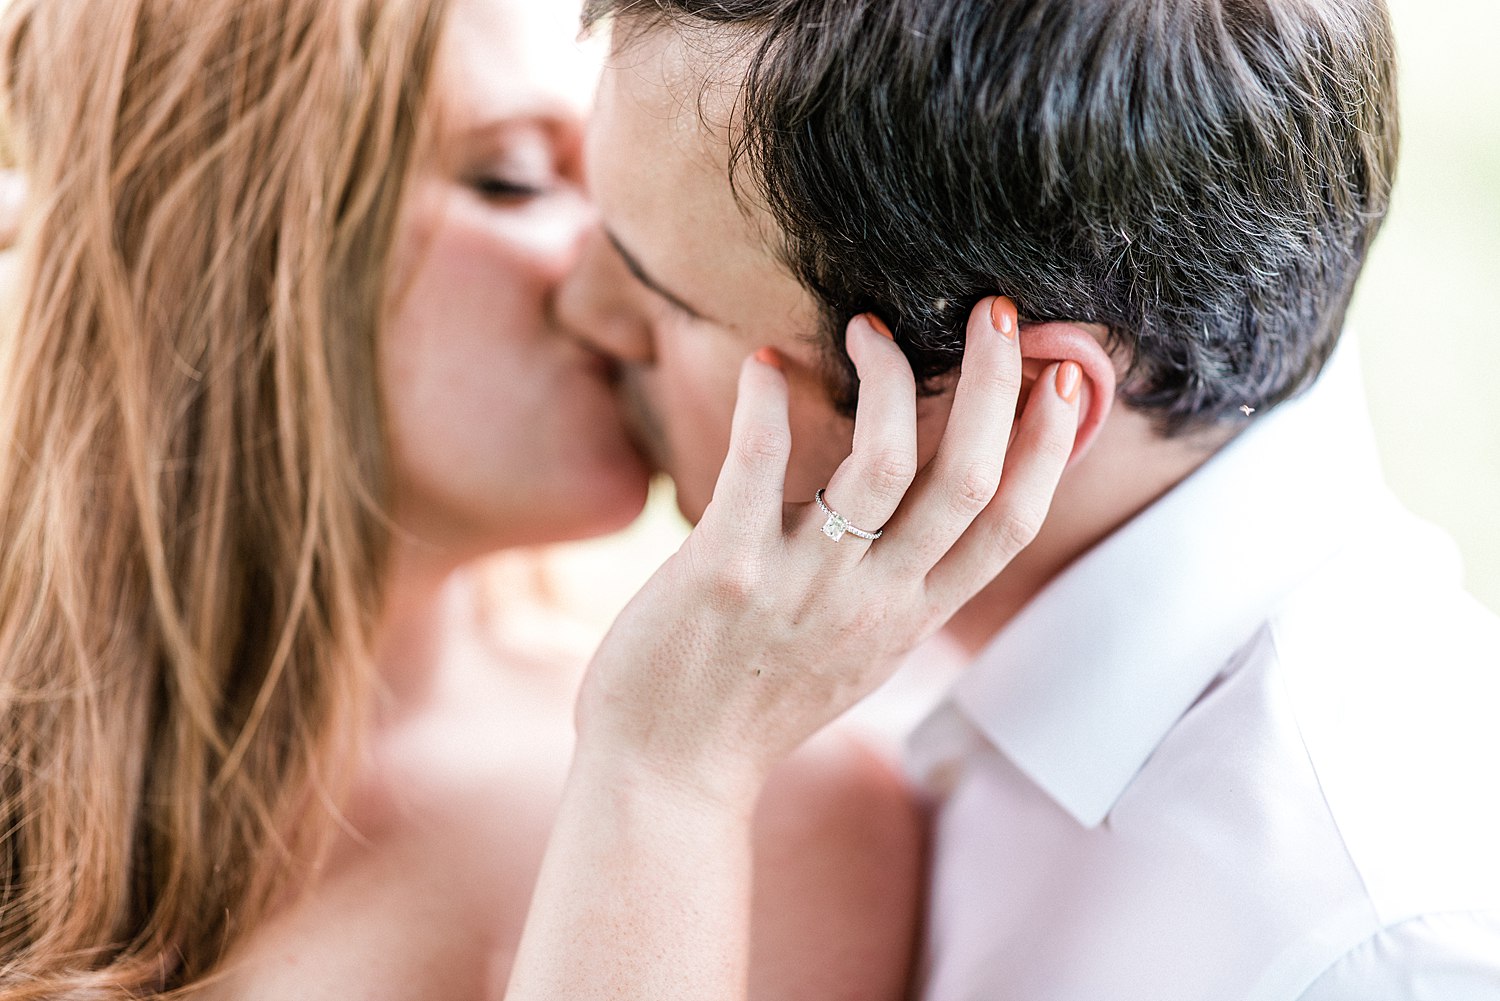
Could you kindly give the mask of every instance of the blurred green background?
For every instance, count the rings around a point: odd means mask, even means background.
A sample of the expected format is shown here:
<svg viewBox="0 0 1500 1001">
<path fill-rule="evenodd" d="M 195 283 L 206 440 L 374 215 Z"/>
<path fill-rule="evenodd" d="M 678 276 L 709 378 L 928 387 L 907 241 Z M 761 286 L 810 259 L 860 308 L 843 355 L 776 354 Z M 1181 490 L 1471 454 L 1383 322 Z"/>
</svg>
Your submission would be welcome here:
<svg viewBox="0 0 1500 1001">
<path fill-rule="evenodd" d="M 1500 293 L 1500 76 L 1494 65 L 1500 42 L 1500 4 L 1494 0 L 1389 0 L 1400 46 L 1404 142 L 1392 213 L 1375 247 L 1357 294 L 1350 327 L 1359 338 L 1369 400 L 1386 471 L 1393 488 L 1408 506 L 1455 536 L 1465 556 L 1468 586 L 1486 605 L 1500 613 L 1500 418 L 1495 409 L 1494 379 L 1500 372 L 1500 336 L 1489 306 Z"/>
</svg>

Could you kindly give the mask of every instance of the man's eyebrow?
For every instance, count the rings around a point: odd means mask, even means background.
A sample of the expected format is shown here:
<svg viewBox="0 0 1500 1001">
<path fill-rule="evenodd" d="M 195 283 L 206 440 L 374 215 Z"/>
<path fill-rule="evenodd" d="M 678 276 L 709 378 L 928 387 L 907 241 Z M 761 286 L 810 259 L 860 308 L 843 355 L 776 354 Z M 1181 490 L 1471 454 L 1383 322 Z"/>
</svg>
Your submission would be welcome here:
<svg viewBox="0 0 1500 1001">
<path fill-rule="evenodd" d="M 606 228 L 605 236 L 621 258 L 630 272 L 641 284 L 693 318 L 698 319 L 707 319 L 702 313 L 665 288 L 649 275 L 637 259 L 625 247 L 614 233 Z"/>
</svg>

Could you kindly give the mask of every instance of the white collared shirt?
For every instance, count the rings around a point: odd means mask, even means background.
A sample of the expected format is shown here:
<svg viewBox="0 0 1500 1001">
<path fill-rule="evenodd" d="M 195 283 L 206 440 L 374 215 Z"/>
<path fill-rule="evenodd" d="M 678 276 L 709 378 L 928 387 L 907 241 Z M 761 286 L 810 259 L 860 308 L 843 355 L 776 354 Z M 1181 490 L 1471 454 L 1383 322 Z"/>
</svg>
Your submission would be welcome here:
<svg viewBox="0 0 1500 1001">
<path fill-rule="evenodd" d="M 1312 391 L 1266 415 L 1192 476 L 1061 574 L 994 641 L 912 736 L 908 750 L 913 772 L 939 796 L 922 997 L 927 1001 L 1492 1001 L 1500 1000 L 1500 622 L 1460 590 L 1457 556 L 1447 539 L 1400 508 L 1381 483 L 1351 347 L 1344 347 Z"/>
</svg>

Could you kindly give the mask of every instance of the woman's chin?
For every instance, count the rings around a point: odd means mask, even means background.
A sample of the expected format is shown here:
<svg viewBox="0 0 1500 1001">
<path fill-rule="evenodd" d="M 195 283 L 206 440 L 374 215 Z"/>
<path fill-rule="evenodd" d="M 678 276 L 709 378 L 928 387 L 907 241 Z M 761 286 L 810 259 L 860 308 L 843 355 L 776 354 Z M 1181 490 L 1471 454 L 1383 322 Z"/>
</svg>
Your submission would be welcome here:
<svg viewBox="0 0 1500 1001">
<path fill-rule="evenodd" d="M 612 534 L 628 527 L 640 517 L 648 500 L 651 477 L 645 465 L 628 465 L 599 470 L 591 477 L 581 477 L 576 488 L 529 507 L 524 514 L 513 514 L 496 522 L 493 549 L 547 545 L 584 540 Z"/>
<path fill-rule="evenodd" d="M 609 492 L 607 496 L 596 495 L 591 499 L 594 503 L 572 513 L 576 516 L 568 519 L 555 519 L 546 524 L 535 525 L 531 534 L 531 545 L 572 542 L 605 536 L 628 528 L 642 514 L 647 501 L 649 481 L 643 478 L 638 484 L 621 484 L 630 489 L 617 489 Z"/>
<path fill-rule="evenodd" d="M 428 495 L 422 503 L 398 504 L 394 519 L 397 540 L 406 540 L 413 552 L 426 554 L 426 562 L 457 566 L 506 550 L 572 542 L 608 535 L 630 526 L 645 509 L 651 479 L 644 466 L 632 468 L 600 470 L 594 475 L 579 478 L 579 486 L 527 498 L 509 496 L 503 504 L 465 503 L 453 497 L 441 499 Z"/>
</svg>

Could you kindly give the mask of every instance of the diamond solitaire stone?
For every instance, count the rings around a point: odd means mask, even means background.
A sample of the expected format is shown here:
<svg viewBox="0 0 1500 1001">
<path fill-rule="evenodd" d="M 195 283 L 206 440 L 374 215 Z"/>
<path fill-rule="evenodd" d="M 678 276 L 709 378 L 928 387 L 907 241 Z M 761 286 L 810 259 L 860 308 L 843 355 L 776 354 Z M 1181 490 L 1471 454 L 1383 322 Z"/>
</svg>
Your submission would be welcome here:
<svg viewBox="0 0 1500 1001">
<path fill-rule="evenodd" d="M 815 495 L 815 502 L 829 517 L 821 529 L 822 533 L 835 542 L 841 540 L 845 534 L 849 534 L 861 539 L 872 541 L 879 539 L 884 533 L 883 529 L 871 533 L 854 526 L 843 516 L 834 511 L 824 500 L 824 490 L 820 488 Z"/>
</svg>

